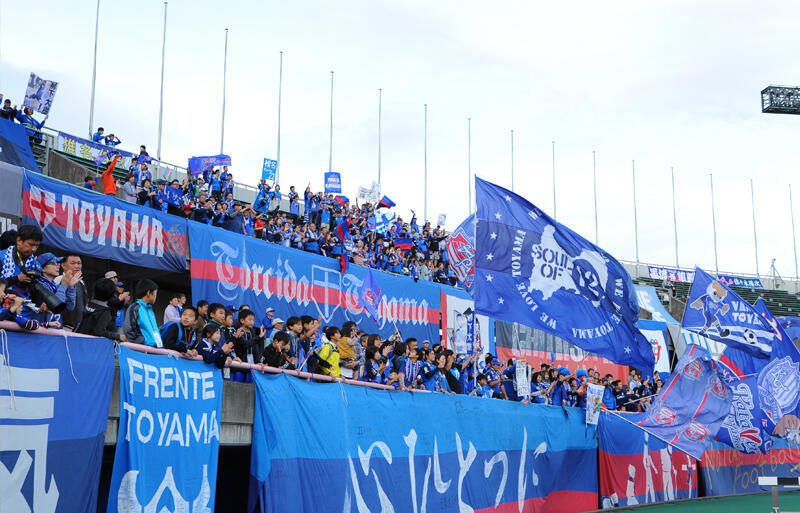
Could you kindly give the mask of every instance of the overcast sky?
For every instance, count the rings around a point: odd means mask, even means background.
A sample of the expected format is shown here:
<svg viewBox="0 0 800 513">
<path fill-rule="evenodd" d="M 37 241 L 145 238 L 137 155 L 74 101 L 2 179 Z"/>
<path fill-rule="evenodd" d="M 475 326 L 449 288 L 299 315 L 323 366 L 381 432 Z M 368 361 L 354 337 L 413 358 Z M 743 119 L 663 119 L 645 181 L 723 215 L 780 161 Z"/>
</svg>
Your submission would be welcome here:
<svg viewBox="0 0 800 513">
<path fill-rule="evenodd" d="M 345 193 L 354 197 L 356 188 L 377 179 L 377 88 L 383 88 L 383 189 L 398 205 L 399 215 L 423 211 L 424 104 L 428 104 L 428 218 L 446 212 L 451 230 L 467 213 L 467 118 L 472 117 L 472 169 L 482 177 L 509 187 L 511 183 L 510 129 L 515 131 L 514 190 L 553 214 L 552 140 L 555 144 L 557 219 L 593 241 L 592 150 L 597 152 L 599 245 L 620 259 L 635 260 L 632 160 L 636 163 L 640 261 L 674 266 L 670 167 L 675 167 L 680 265 L 714 269 L 709 174 L 714 177 L 720 270 L 744 273 L 756 272 L 749 179 L 754 179 L 760 272 L 766 274 L 774 257 L 779 273 L 795 276 L 788 188 L 794 179 L 800 204 L 798 169 L 800 117 L 760 114 L 760 90 L 768 84 L 800 85 L 796 22 L 784 2 L 540 2 L 414 1 L 267 2 L 176 0 L 168 4 L 163 159 L 185 166 L 188 156 L 218 153 L 220 140 L 224 27 L 230 28 L 225 146 L 237 180 L 257 184 L 263 157 L 276 157 L 278 56 L 284 50 L 280 185 L 319 188 L 328 165 L 330 71 L 335 69 L 333 167 L 341 172 Z M 88 131 L 95 7 L 93 0 L 67 2 L 0 0 L 0 93 L 21 102 L 30 71 L 60 83 L 48 126 L 85 137 Z M 95 123 L 120 136 L 129 151 L 144 143 L 156 154 L 163 2 L 101 0 Z"/>
</svg>

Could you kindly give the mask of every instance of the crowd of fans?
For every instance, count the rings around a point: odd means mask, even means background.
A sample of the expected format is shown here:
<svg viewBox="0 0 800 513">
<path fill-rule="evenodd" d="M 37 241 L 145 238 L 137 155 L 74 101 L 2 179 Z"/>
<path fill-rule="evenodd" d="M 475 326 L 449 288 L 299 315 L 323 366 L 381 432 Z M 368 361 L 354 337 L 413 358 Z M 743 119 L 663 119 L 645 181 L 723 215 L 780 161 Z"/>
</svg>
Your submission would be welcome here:
<svg viewBox="0 0 800 513">
<path fill-rule="evenodd" d="M 346 322 L 343 326 L 323 325 L 320 318 L 303 315 L 280 319 L 270 307 L 261 316 L 245 304 L 234 310 L 221 304 L 199 300 L 195 306 L 187 305 L 187 295 L 180 293 L 171 296 L 158 323 L 155 308 L 159 285 L 148 279 L 138 280 L 131 295 L 115 271 L 110 271 L 94 283 L 91 298 L 83 281 L 80 255 L 56 256 L 50 252 L 36 255 L 43 235 L 38 226 L 24 225 L 17 231 L 9 231 L 0 236 L 2 272 L 0 279 L 0 320 L 13 320 L 25 329 L 66 328 L 81 333 L 169 349 L 191 356 L 198 356 L 222 369 L 227 379 L 249 383 L 250 371 L 228 367 L 233 361 L 285 369 L 296 369 L 338 378 L 343 377 L 385 385 L 401 390 L 425 390 L 450 394 L 469 394 L 483 397 L 567 406 L 585 407 L 587 385 L 591 383 L 605 385 L 604 405 L 610 409 L 642 412 L 661 388 L 662 380 L 649 381 L 632 368 L 627 384 L 592 369 L 578 369 L 574 376 L 567 367 L 553 368 L 544 362 L 531 376 L 530 395 L 519 395 L 515 360 L 510 360 L 504 365 L 493 355 L 458 354 L 437 343 L 402 337 L 398 330 L 386 339 L 360 330 L 355 322 Z"/>
</svg>

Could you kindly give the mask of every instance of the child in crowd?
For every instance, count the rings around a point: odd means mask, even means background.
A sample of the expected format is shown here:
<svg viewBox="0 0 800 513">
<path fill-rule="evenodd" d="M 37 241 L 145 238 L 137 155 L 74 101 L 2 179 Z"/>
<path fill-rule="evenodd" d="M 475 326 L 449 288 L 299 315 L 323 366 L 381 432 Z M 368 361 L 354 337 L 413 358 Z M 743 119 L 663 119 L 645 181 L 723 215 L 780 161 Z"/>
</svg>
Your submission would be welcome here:
<svg viewBox="0 0 800 513">
<path fill-rule="evenodd" d="M 220 345 L 221 339 L 221 331 L 219 325 L 210 323 L 203 328 L 201 341 L 198 346 L 198 351 L 206 363 L 210 363 L 222 369 L 226 364 L 231 362 L 230 354 L 233 350 L 233 342 L 227 342 Z"/>
</svg>

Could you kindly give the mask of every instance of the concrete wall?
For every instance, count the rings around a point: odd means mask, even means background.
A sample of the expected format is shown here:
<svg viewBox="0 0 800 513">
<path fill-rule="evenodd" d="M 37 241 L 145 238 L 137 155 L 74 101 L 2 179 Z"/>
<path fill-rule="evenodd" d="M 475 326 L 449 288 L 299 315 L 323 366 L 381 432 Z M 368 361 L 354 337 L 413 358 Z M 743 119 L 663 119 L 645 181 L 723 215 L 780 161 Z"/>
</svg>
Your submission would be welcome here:
<svg viewBox="0 0 800 513">
<path fill-rule="evenodd" d="M 251 384 L 223 381 L 223 390 L 222 418 L 220 427 L 221 433 L 220 445 L 225 446 L 251 446 L 254 409 L 254 386 Z M 105 437 L 105 445 L 115 445 L 118 437 L 120 404 L 119 385 L 119 368 L 116 368 Z"/>
</svg>

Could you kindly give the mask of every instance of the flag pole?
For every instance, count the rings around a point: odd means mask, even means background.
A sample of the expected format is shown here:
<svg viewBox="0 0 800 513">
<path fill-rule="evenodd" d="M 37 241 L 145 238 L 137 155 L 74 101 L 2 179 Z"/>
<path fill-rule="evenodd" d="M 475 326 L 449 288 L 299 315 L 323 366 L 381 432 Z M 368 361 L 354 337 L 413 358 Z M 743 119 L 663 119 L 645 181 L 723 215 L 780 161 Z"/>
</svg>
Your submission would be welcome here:
<svg viewBox="0 0 800 513">
<path fill-rule="evenodd" d="M 334 72 L 333 70 L 330 72 L 331 76 L 331 81 L 330 104 L 330 124 L 329 147 L 329 172 L 332 172 L 332 148 L 333 126 L 333 102 L 334 80 Z"/>
<path fill-rule="evenodd" d="M 555 157 L 555 142 L 553 139 L 552 144 L 552 173 L 553 195 L 553 218 L 556 219 L 556 180 Z"/>
<path fill-rule="evenodd" d="M 598 214 L 597 191 L 596 161 L 596 151 L 594 150 L 592 151 L 593 165 L 593 184 L 594 206 L 595 235 L 595 244 L 599 246 Z"/>
<path fill-rule="evenodd" d="M 378 114 L 378 184 L 381 184 L 381 161 L 382 153 L 381 155 L 382 148 L 381 148 L 382 108 L 382 88 L 379 88 L 378 91 L 379 95 Z"/>
<path fill-rule="evenodd" d="M 713 235 L 714 252 L 715 266 L 715 270 L 716 274 L 719 274 L 718 259 L 716 226 L 715 215 L 714 193 L 713 182 L 713 174 L 709 173 L 710 180 L 711 196 L 712 221 Z"/>
<path fill-rule="evenodd" d="M 759 272 L 758 257 L 758 247 L 757 238 L 756 219 L 755 210 L 754 191 L 754 187 L 753 180 L 751 177 L 750 181 L 751 191 L 751 200 L 752 212 L 753 224 L 754 246 L 755 259 L 756 271 L 756 277 L 760 276 Z"/>
<path fill-rule="evenodd" d="M 222 106 L 221 133 L 220 150 L 220 154 L 224 153 L 224 135 L 225 123 L 226 101 L 227 70 L 227 60 L 228 38 L 228 33 L 229 29 L 225 27 L 225 39 L 224 54 L 223 77 Z"/>
<path fill-rule="evenodd" d="M 636 161 L 632 160 L 632 172 L 633 194 L 634 225 L 635 235 L 635 244 L 636 266 L 636 274 L 638 278 L 639 272 L 639 265 L 640 261 L 639 254 L 638 226 L 637 200 L 636 197 L 636 183 L 635 162 Z"/>
<path fill-rule="evenodd" d="M 427 223 L 427 217 L 428 209 L 427 211 L 428 189 L 428 180 L 427 157 L 427 137 L 428 133 L 427 122 L 427 104 L 424 104 L 424 222 Z"/>
<path fill-rule="evenodd" d="M 168 2 L 164 0 L 164 20 L 162 38 L 162 59 L 161 68 L 160 91 L 160 99 L 159 114 L 158 131 L 157 160 L 161 161 L 162 130 L 164 94 L 165 55 L 166 34 L 167 22 L 167 12 Z"/>
<path fill-rule="evenodd" d="M 794 213 L 793 206 L 792 195 L 792 191 L 791 184 L 789 184 L 789 195 L 790 211 L 792 231 L 792 237 L 794 254 L 795 270 L 795 280 L 800 280 L 800 273 L 798 273 L 798 264 L 797 251 L 795 229 Z"/>
<path fill-rule="evenodd" d="M 510 132 L 511 138 L 511 191 L 514 192 L 514 131 L 512 128 Z"/>
<path fill-rule="evenodd" d="M 676 201 L 674 171 L 674 167 L 671 167 L 672 191 L 673 222 L 674 237 L 675 249 L 676 267 L 679 267 L 678 250 L 678 233 L 677 228 L 676 205 Z"/>
<path fill-rule="evenodd" d="M 280 162 L 281 124 L 282 93 L 282 74 L 283 52 L 281 49 L 279 59 L 279 82 L 278 101 L 277 124 L 277 137 L 276 160 L 276 167 L 275 184 L 279 183 Z"/>
<path fill-rule="evenodd" d="M 468 182 L 468 217 L 472 212 L 472 179 L 471 164 L 471 118 L 468 118 L 468 148 L 467 146 L 468 154 L 468 167 L 467 171 L 468 177 L 467 184 Z"/>
<path fill-rule="evenodd" d="M 89 128 L 88 135 L 90 140 L 91 140 L 93 133 L 95 97 L 97 53 L 98 42 L 99 20 L 100 0 L 97 0 L 95 32 L 94 44 L 93 65 L 92 77 L 91 96 L 90 105 Z"/>
</svg>

